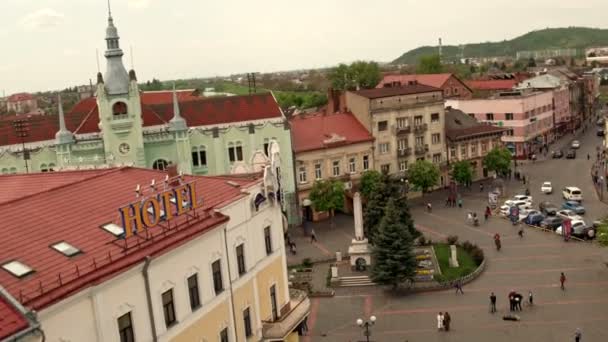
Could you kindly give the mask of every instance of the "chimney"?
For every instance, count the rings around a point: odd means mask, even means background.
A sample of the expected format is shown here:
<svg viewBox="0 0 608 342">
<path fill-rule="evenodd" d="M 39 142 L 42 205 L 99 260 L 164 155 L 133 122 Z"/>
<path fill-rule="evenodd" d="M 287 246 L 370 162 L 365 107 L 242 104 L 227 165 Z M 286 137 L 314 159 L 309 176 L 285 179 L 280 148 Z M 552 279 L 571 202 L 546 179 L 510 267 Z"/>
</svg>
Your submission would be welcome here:
<svg viewBox="0 0 608 342">
<path fill-rule="evenodd" d="M 327 94 L 328 102 L 326 111 L 326 115 L 333 114 L 340 111 L 342 106 L 341 101 L 343 93 L 330 87 Z"/>
<path fill-rule="evenodd" d="M 178 186 L 179 184 L 179 180 L 177 179 L 178 173 L 177 165 L 172 163 L 170 163 L 167 167 L 167 175 L 171 186 Z"/>
</svg>

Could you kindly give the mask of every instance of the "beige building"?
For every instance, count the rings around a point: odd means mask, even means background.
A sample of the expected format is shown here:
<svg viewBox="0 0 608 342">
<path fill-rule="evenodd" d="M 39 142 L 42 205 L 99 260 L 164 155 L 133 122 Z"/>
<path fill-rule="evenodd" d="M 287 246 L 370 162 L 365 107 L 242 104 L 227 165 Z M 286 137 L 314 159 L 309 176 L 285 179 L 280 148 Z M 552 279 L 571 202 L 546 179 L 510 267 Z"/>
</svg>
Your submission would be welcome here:
<svg viewBox="0 0 608 342">
<path fill-rule="evenodd" d="M 315 221 L 327 217 L 328 213 L 315 211 L 308 197 L 315 181 L 319 180 L 338 179 L 344 181 L 346 192 L 344 210 L 349 213 L 352 209 L 352 189 L 357 186 L 362 173 L 368 170 L 374 169 L 373 152 L 373 137 L 351 113 L 338 112 L 336 113 L 324 113 L 304 114 L 295 116 L 290 119 L 292 138 L 292 145 L 295 155 L 295 175 L 298 198 L 303 218 L 309 221 Z"/>
<path fill-rule="evenodd" d="M 0 242 L 0 283 L 10 296 L 0 296 L 0 309 L 10 308 L 8 298 L 14 298 L 12 306 L 37 311 L 37 321 L 28 323 L 18 316 L 13 320 L 0 320 L 0 331 L 20 341 L 43 341 L 42 330 L 46 341 L 118 341 L 122 342 L 145 341 L 223 342 L 234 341 L 299 341 L 298 333 L 310 310 L 310 301 L 303 292 L 289 289 L 283 238 L 283 221 L 276 191 L 277 182 L 272 163 L 264 167 L 264 176 L 250 175 L 216 177 L 194 176 L 178 176 L 173 166 L 167 172 L 128 167 L 96 170 L 0 176 L 0 185 L 12 191 L 0 193 L 0 210 L 8 215 L 3 222 L 5 236 Z M 44 234 L 40 234 L 40 217 L 45 217 Z M 23 214 L 36 207 L 36 216 Z M 69 200 L 79 198 L 78 203 Z"/>
<path fill-rule="evenodd" d="M 483 179 L 491 176 L 483 166 L 483 160 L 487 153 L 494 148 L 504 146 L 500 138 L 510 129 L 480 123 L 474 118 L 458 110 L 448 107 L 445 112 L 446 128 L 446 143 L 448 162 L 449 165 L 457 161 L 467 160 L 471 163 L 473 170 L 473 181 Z"/>
<path fill-rule="evenodd" d="M 429 160 L 441 167 L 443 174 L 440 181 L 441 186 L 445 184 L 446 180 L 445 164 L 446 160 L 444 125 L 444 111 L 443 90 L 417 83 L 413 83 L 408 86 L 371 89 L 350 92 L 346 93 L 346 104 L 356 117 L 372 134 L 375 139 L 374 154 L 373 153 L 375 170 L 396 174 L 400 173 L 407 175 L 408 166 L 418 160 Z"/>
</svg>

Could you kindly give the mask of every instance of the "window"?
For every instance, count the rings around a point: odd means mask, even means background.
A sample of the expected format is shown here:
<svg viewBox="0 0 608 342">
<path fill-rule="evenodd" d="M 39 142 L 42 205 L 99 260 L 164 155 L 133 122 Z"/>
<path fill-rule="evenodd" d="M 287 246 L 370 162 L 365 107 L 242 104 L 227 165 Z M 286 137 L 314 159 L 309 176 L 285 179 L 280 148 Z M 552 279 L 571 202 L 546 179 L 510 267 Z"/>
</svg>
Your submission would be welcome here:
<svg viewBox="0 0 608 342">
<path fill-rule="evenodd" d="M 195 274 L 187 278 L 187 280 L 189 295 L 191 309 L 194 311 L 195 309 L 199 308 L 201 304 L 200 301 L 198 282 L 198 274 Z"/>
<path fill-rule="evenodd" d="M 477 146 L 478 145 L 475 144 L 471 145 L 471 154 L 472 156 L 476 156 L 477 154 Z"/>
<path fill-rule="evenodd" d="M 267 255 L 273 254 L 272 253 L 272 246 L 271 227 L 269 226 L 264 228 L 264 235 L 265 247 Z"/>
<path fill-rule="evenodd" d="M 166 327 L 169 327 L 175 324 L 176 322 L 174 303 L 173 296 L 173 290 L 171 289 L 162 294 L 162 300 L 164 316 Z"/>
<path fill-rule="evenodd" d="M 203 167 L 207 166 L 206 150 L 206 146 L 202 146 L 198 147 L 194 147 L 192 150 L 192 158 L 193 166 L 196 167 Z"/>
<path fill-rule="evenodd" d="M 468 113 L 468 114 L 471 118 L 475 118 L 475 114 L 473 113 Z"/>
<path fill-rule="evenodd" d="M 264 150 L 264 154 L 267 156 L 269 156 L 269 140 L 267 137 L 265 140 L 264 138 L 264 142 L 263 146 Z"/>
<path fill-rule="evenodd" d="M 436 123 L 440 121 L 439 113 L 432 113 L 431 116 L 431 123 Z"/>
<path fill-rule="evenodd" d="M 336 177 L 340 175 L 340 161 L 336 160 L 337 161 L 333 161 L 332 166 L 332 168 L 333 176 Z"/>
<path fill-rule="evenodd" d="M 216 260 L 216 261 L 212 263 L 212 271 L 214 290 L 216 295 L 222 292 L 223 290 L 223 284 L 221 271 L 221 267 L 220 260 Z"/>
<path fill-rule="evenodd" d="M 316 162 L 314 168 L 315 166 L 315 179 L 317 180 L 322 179 L 322 175 L 321 162 Z"/>
<path fill-rule="evenodd" d="M 349 159 L 349 171 L 352 175 L 352 173 L 356 173 L 356 159 L 353 157 Z"/>
<path fill-rule="evenodd" d="M 388 127 L 388 122 L 386 121 L 381 121 L 379 122 L 378 123 L 378 131 L 386 131 Z"/>
<path fill-rule="evenodd" d="M 453 90 L 453 94 L 458 95 L 459 91 L 457 87 L 454 87 Z"/>
<path fill-rule="evenodd" d="M 399 128 L 404 128 L 408 126 L 409 125 L 409 121 L 408 118 L 397 118 L 396 120 L 398 129 Z"/>
<path fill-rule="evenodd" d="M 507 113 L 505 114 L 506 120 L 513 120 L 513 113 Z"/>
<path fill-rule="evenodd" d="M 307 178 L 306 167 L 302 166 L 298 169 L 299 182 L 301 183 L 305 183 L 307 182 Z"/>
<path fill-rule="evenodd" d="M 154 161 L 152 167 L 156 170 L 166 170 L 168 166 L 168 162 L 166 160 L 162 159 L 157 159 L 159 160 Z"/>
<path fill-rule="evenodd" d="M 230 143 L 228 149 L 229 161 L 232 162 L 239 161 L 243 161 L 243 152 L 242 147 L 240 142 L 237 142 L 236 145 Z"/>
<path fill-rule="evenodd" d="M 245 262 L 244 248 L 244 244 L 241 244 L 236 247 L 236 250 L 238 271 L 238 272 L 240 276 L 246 273 L 247 272 Z"/>
<path fill-rule="evenodd" d="M 389 152 L 389 143 L 381 143 L 380 142 L 379 147 L 380 154 L 385 154 Z"/>
<path fill-rule="evenodd" d="M 399 152 L 400 151 L 402 151 L 406 149 L 408 144 L 406 143 L 408 142 L 407 139 L 399 139 L 397 142 Z"/>
<path fill-rule="evenodd" d="M 113 116 L 114 115 L 126 115 L 127 113 L 127 105 L 123 102 L 116 102 L 112 107 Z"/>
<path fill-rule="evenodd" d="M 220 333 L 220 342 L 229 342 L 228 335 L 228 328 L 224 328 Z"/>
<path fill-rule="evenodd" d="M 274 321 L 279 317 L 278 314 L 278 307 L 276 293 L 276 285 L 272 285 L 270 288 L 271 312 L 272 310 L 272 321 Z"/>
<path fill-rule="evenodd" d="M 484 153 L 487 152 L 488 144 L 487 142 L 482 142 L 481 146 L 481 150 L 483 154 Z"/>
<path fill-rule="evenodd" d="M 363 170 L 365 171 L 369 170 L 369 157 L 370 156 L 366 155 L 364 156 L 363 157 Z"/>
<path fill-rule="evenodd" d="M 433 134 L 432 135 L 432 144 L 437 144 L 441 143 L 441 137 L 440 133 L 435 133 Z"/>
<path fill-rule="evenodd" d="M 456 158 L 456 148 L 452 147 L 450 149 L 450 154 L 451 158 Z"/>
<path fill-rule="evenodd" d="M 78 254 L 82 252 L 77 248 L 64 241 L 56 244 L 52 245 L 52 248 L 66 256 L 70 257 Z"/>
<path fill-rule="evenodd" d="M 25 277 L 25 276 L 34 272 L 33 269 L 23 263 L 22 263 L 18 261 L 10 261 L 10 262 L 3 264 L 2 267 L 4 270 L 10 273 L 14 276 L 18 278 L 20 278 Z"/>
<path fill-rule="evenodd" d="M 48 172 L 48 168 L 46 164 L 41 164 L 40 167 L 40 171 L 43 172 Z"/>
<path fill-rule="evenodd" d="M 466 158 L 467 156 L 467 147 L 466 145 L 462 145 L 461 148 L 461 158 Z"/>
<path fill-rule="evenodd" d="M 115 236 L 118 237 L 124 234 L 124 228 L 117 225 L 113 223 L 109 223 L 101 226 L 101 228 Z"/>
<path fill-rule="evenodd" d="M 436 164 L 440 163 L 442 158 L 441 159 L 441 154 L 434 154 L 433 157 L 433 163 L 438 163 Z"/>
<path fill-rule="evenodd" d="M 135 341 L 134 337 L 133 326 L 130 312 L 120 316 L 117 320 L 120 339 L 120 342 L 133 342 Z"/>
<path fill-rule="evenodd" d="M 250 312 L 250 308 L 246 308 L 243 312 L 243 319 L 245 331 L 245 336 L 247 337 L 251 337 L 253 334 L 252 329 Z"/>
<path fill-rule="evenodd" d="M 424 144 L 424 136 L 416 136 L 415 139 L 415 145 L 418 146 L 423 146 Z"/>
<path fill-rule="evenodd" d="M 383 173 L 387 173 L 387 175 L 390 171 L 390 164 L 385 164 L 381 165 L 381 172 Z"/>
<path fill-rule="evenodd" d="M 492 113 L 487 113 L 486 116 L 486 120 L 494 120 L 494 114 Z"/>
<path fill-rule="evenodd" d="M 407 171 L 407 161 L 400 161 L 399 166 L 399 170 L 402 172 Z"/>
<path fill-rule="evenodd" d="M 49 163 L 48 166 L 48 170 L 49 172 L 53 172 L 55 167 L 55 164 L 53 163 Z"/>
<path fill-rule="evenodd" d="M 423 121 L 423 116 L 415 116 L 414 119 L 414 125 L 419 126 L 417 125 L 422 125 Z"/>
</svg>

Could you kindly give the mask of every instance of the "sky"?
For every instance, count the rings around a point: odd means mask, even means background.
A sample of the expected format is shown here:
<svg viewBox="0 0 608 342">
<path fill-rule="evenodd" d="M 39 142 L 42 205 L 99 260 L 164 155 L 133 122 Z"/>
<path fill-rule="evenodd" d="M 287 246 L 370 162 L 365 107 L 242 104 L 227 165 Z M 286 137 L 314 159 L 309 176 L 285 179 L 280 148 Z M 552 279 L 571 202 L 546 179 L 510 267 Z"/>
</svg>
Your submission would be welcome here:
<svg viewBox="0 0 608 342">
<path fill-rule="evenodd" d="M 608 0 L 529 0 L 525 1 L 495 0 L 426 1 L 422 0 L 186 0 L 111 0 L 112 13 L 121 38 L 120 44 L 125 53 L 124 62 L 128 69 L 133 65 L 141 82 L 155 77 L 162 80 L 170 79 L 219 76 L 248 72 L 263 72 L 335 66 L 339 63 L 361 60 L 391 61 L 410 49 L 423 45 L 436 45 L 439 37 L 448 45 L 510 39 L 533 30 L 551 27 L 582 26 L 608 28 Z M 105 71 L 105 28 L 107 24 L 107 0 L 0 0 L 0 95 L 23 91 L 53 90 L 88 83 L 97 73 L 96 53 L 98 49 L 101 71 Z"/>
</svg>

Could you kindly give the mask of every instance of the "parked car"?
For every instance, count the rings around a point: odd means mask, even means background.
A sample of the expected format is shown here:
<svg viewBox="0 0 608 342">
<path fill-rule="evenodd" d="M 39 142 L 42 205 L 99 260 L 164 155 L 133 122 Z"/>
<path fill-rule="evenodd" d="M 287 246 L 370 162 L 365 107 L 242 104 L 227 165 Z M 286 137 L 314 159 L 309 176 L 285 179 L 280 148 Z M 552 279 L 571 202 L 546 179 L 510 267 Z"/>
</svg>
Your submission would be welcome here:
<svg viewBox="0 0 608 342">
<path fill-rule="evenodd" d="M 580 148 L 580 142 L 578 140 L 574 140 L 573 142 L 572 140 L 571 147 L 572 149 L 576 149 Z"/>
<path fill-rule="evenodd" d="M 569 201 L 571 200 L 574 201 L 582 201 L 583 197 L 582 198 L 582 193 L 580 189 L 576 187 L 565 187 L 562 191 L 563 198 Z"/>
<path fill-rule="evenodd" d="M 596 234 L 596 226 L 587 226 L 583 220 L 574 220 L 571 222 L 572 228 L 571 235 L 583 239 L 591 239 L 595 238 Z M 563 226 L 561 225 L 556 228 L 555 232 L 560 235 L 562 235 Z"/>
<path fill-rule="evenodd" d="M 502 205 L 500 208 L 500 215 L 505 216 L 505 217 L 510 215 L 510 209 L 511 207 L 507 205 Z"/>
<path fill-rule="evenodd" d="M 539 208 L 541 212 L 542 213 L 546 216 L 555 216 L 558 210 L 559 210 L 557 206 L 548 201 L 544 201 L 539 204 Z"/>
<path fill-rule="evenodd" d="M 604 128 L 600 128 L 602 127 L 598 128 L 597 127 L 596 135 L 599 136 L 603 136 L 605 135 L 605 131 Z"/>
<path fill-rule="evenodd" d="M 531 203 L 533 200 L 532 196 L 526 195 L 516 195 L 511 198 L 515 201 L 525 201 Z"/>
<path fill-rule="evenodd" d="M 545 194 L 551 194 L 553 189 L 552 190 L 552 186 L 551 182 L 544 182 L 541 187 L 541 192 L 543 192 Z"/>
<path fill-rule="evenodd" d="M 557 227 L 561 226 L 563 222 L 563 218 L 558 216 L 547 216 L 541 221 L 540 226 L 544 228 L 555 230 Z"/>
<path fill-rule="evenodd" d="M 531 209 L 532 207 L 532 203 L 527 201 L 519 200 L 508 200 L 503 204 L 506 206 L 512 207 L 513 206 L 517 206 L 520 210 Z"/>
<path fill-rule="evenodd" d="M 567 152 L 566 157 L 568 159 L 575 159 L 576 157 L 576 151 L 572 149 Z"/>
<path fill-rule="evenodd" d="M 570 210 L 579 215 L 585 214 L 586 210 L 585 209 L 579 202 L 575 201 L 566 201 L 562 206 L 563 209 L 567 209 Z"/>
<path fill-rule="evenodd" d="M 553 151 L 552 154 L 552 158 L 557 159 L 558 159 L 562 158 L 564 154 L 562 150 L 556 150 L 558 151 Z"/>
<path fill-rule="evenodd" d="M 568 209 L 562 209 L 564 210 L 559 210 L 557 213 L 557 215 L 562 217 L 566 219 L 566 218 L 574 221 L 575 220 L 582 220 L 582 217 L 578 215 L 573 211 Z"/>
<path fill-rule="evenodd" d="M 539 212 L 534 212 L 536 213 L 531 213 L 525 218 L 524 223 L 528 224 L 529 225 L 540 226 L 543 221 L 545 218 L 546 217 Z"/>
</svg>

